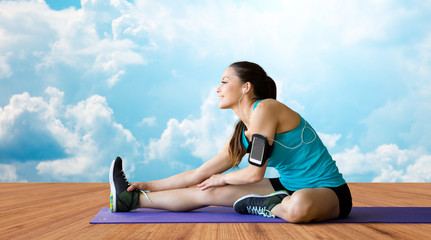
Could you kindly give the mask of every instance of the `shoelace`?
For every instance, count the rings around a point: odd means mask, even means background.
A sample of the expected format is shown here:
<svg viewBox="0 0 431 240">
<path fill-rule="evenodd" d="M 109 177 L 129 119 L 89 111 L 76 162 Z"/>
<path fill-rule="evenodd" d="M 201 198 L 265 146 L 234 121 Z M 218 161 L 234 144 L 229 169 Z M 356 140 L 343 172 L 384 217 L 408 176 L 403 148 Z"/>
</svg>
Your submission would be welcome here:
<svg viewBox="0 0 431 240">
<path fill-rule="evenodd" d="M 121 174 L 123 175 L 123 178 L 127 184 L 128 185 L 130 185 L 130 183 L 129 183 L 123 170 L 121 170 Z"/>
<path fill-rule="evenodd" d="M 125 174 L 123 170 L 121 172 L 125 181 L 129 187 L 131 185 L 129 181 L 127 179 Z M 138 190 L 142 193 L 143 193 L 150 203 L 152 203 L 152 202 L 146 193 L 146 191 L 140 190 Z"/>
<path fill-rule="evenodd" d="M 265 217 L 274 218 L 276 217 L 265 207 L 257 206 L 247 206 L 246 208 L 249 214 L 258 215 Z"/>
</svg>

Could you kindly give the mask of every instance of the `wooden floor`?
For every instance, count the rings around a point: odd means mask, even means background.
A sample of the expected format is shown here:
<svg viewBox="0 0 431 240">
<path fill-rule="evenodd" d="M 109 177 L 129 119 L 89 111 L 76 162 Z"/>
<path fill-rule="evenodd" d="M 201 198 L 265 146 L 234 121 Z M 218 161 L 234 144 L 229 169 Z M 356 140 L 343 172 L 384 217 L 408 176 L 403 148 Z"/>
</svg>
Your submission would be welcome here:
<svg viewBox="0 0 431 240">
<path fill-rule="evenodd" d="M 0 183 L 0 239 L 168 239 L 431 239 L 431 224 L 384 224 L 378 223 L 358 224 L 346 223 L 342 224 L 330 223 L 302 224 L 280 223 L 241 223 L 233 224 L 229 223 L 183 224 L 100 224 L 94 225 L 88 223 L 102 207 L 109 207 L 109 184 L 105 183 Z M 353 197 L 354 206 L 372 207 L 371 206 L 431 207 L 431 183 L 349 183 Z"/>
</svg>

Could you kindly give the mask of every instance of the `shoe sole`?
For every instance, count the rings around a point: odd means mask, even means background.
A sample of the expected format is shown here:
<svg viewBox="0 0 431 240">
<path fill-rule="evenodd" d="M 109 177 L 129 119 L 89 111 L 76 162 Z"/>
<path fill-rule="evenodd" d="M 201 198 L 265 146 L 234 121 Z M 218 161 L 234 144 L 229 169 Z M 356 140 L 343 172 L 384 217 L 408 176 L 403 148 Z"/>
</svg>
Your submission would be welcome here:
<svg viewBox="0 0 431 240">
<path fill-rule="evenodd" d="M 110 204 L 111 212 L 116 212 L 117 208 L 117 197 L 116 190 L 113 177 L 113 171 L 115 163 L 115 159 L 114 159 L 111 164 L 109 176 L 110 188 L 111 192 L 110 197 Z"/>
<path fill-rule="evenodd" d="M 235 208 L 235 205 L 240 201 L 247 198 L 251 197 L 264 198 L 274 196 L 280 194 L 284 194 L 288 196 L 290 195 L 287 192 L 283 191 L 277 191 L 270 194 L 266 195 L 264 195 L 252 194 L 244 196 L 239 199 L 233 204 L 233 208 Z"/>
</svg>

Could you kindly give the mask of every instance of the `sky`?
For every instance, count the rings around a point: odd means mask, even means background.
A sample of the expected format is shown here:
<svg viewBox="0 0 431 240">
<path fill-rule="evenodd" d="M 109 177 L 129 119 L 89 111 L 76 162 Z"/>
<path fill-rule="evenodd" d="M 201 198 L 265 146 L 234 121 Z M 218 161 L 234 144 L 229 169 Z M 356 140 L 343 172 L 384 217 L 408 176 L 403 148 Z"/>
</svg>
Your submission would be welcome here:
<svg viewBox="0 0 431 240">
<path fill-rule="evenodd" d="M 431 182 L 431 15 L 431 3 L 427 1 L 348 0 L 344 1 L 211 1 L 83 0 L 47 1 L 39 0 L 0 1 L 0 182 L 107 182 L 110 163 L 117 155 L 123 158 L 125 171 L 130 181 L 151 181 L 196 168 L 216 154 L 231 135 L 237 118 L 231 110 L 219 110 L 216 90 L 225 69 L 233 62 L 246 60 L 259 63 L 277 83 L 279 100 L 299 113 L 314 127 L 332 155 L 347 182 Z M 278 176 L 274 169 L 268 169 L 266 177 Z M 245 159 L 240 167 L 248 165 Z"/>
</svg>

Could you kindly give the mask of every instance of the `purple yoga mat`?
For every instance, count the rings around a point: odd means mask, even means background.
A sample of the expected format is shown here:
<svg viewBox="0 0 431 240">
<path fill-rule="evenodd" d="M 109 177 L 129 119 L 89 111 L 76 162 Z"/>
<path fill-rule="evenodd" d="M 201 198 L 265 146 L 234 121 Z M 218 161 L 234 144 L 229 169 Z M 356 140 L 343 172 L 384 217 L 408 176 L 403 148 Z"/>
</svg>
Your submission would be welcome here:
<svg viewBox="0 0 431 240">
<path fill-rule="evenodd" d="M 245 215 L 236 213 L 231 207 L 207 207 L 188 212 L 171 212 L 163 210 L 159 210 L 144 208 L 140 208 L 132 212 L 120 213 L 111 213 L 109 208 L 106 207 L 101 209 L 97 215 L 89 222 L 92 224 L 108 224 L 131 223 L 285 223 L 287 222 L 279 218 L 269 218 L 253 215 Z M 350 214 L 347 218 L 324 221 L 327 223 L 431 223 L 431 207 L 353 207 Z"/>
</svg>

